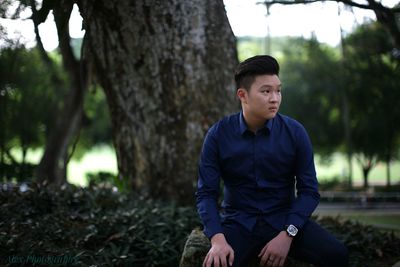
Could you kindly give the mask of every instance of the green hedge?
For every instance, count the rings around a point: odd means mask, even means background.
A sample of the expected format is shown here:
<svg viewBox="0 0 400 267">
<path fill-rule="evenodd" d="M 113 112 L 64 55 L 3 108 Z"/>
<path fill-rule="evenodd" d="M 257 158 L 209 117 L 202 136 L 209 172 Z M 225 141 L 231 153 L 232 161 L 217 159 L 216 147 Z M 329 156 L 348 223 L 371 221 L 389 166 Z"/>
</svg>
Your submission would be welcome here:
<svg viewBox="0 0 400 267">
<path fill-rule="evenodd" d="M 25 261 L 25 266 L 31 266 L 35 259 L 39 264 L 42 259 L 46 266 L 69 260 L 66 265 L 87 266 L 93 265 L 102 266 L 178 266 L 180 257 L 186 237 L 193 227 L 199 227 L 199 221 L 193 208 L 178 207 L 172 203 L 164 203 L 132 194 L 123 194 L 104 188 L 93 188 L 81 189 L 65 186 L 60 189 L 50 186 L 35 186 L 23 194 L 16 188 L 10 191 L 0 191 L 0 217 L 2 221 L 0 225 L 0 266 L 22 266 L 21 262 Z"/>
<path fill-rule="evenodd" d="M 83 266 L 179 266 L 179 260 L 187 237 L 192 229 L 200 226 L 194 207 L 178 207 L 174 203 L 159 201 L 133 194 L 115 192 L 108 188 L 91 187 L 82 189 L 71 186 L 64 186 L 60 188 L 32 184 L 28 190 L 21 193 L 18 187 L 0 186 L 0 266 L 32 266 L 34 262 L 38 266 L 64 265 Z M 339 218 L 318 218 L 317 220 L 346 244 L 350 250 L 351 266 L 391 266 L 396 260 L 400 260 L 400 239 L 392 233 L 380 231 L 376 228 L 359 224 Z"/>
</svg>

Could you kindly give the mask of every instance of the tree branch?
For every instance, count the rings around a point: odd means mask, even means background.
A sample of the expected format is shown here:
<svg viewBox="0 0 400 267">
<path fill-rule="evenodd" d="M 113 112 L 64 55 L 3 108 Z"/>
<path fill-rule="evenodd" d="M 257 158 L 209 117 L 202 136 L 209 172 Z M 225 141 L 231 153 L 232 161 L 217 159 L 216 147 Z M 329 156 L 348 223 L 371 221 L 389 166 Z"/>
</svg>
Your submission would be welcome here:
<svg viewBox="0 0 400 267">
<path fill-rule="evenodd" d="M 259 2 L 256 4 L 264 4 L 268 9 L 271 5 L 278 4 L 286 5 L 309 4 L 319 2 L 324 2 L 326 1 L 342 3 L 346 5 L 363 9 L 366 9 L 374 11 L 378 22 L 385 26 L 391 34 L 394 41 L 396 47 L 400 47 L 400 28 L 397 22 L 397 18 L 396 17 L 400 15 L 400 5 L 396 5 L 395 7 L 391 8 L 382 5 L 381 3 L 374 0 L 366 0 L 368 4 L 362 4 L 355 2 L 351 0 L 267 0 L 263 2 Z"/>
<path fill-rule="evenodd" d="M 47 69 L 51 74 L 51 80 L 55 87 L 56 88 L 62 83 L 61 78 L 57 75 L 55 71 L 55 67 L 53 62 L 44 48 L 39 31 L 39 25 L 41 22 L 40 18 L 39 20 L 38 12 L 36 8 L 36 4 L 35 0 L 31 0 L 30 3 L 31 8 L 32 12 L 32 20 L 34 25 L 35 39 L 36 37 L 37 47 L 38 49 L 41 57 Z"/>
<path fill-rule="evenodd" d="M 305 4 L 309 4 L 319 2 L 340 2 L 347 5 L 363 9 L 373 10 L 377 9 L 384 10 L 389 10 L 392 12 L 396 13 L 400 12 L 400 7 L 396 7 L 390 8 L 384 6 L 380 3 L 375 1 L 368 1 L 369 4 L 362 4 L 349 0 L 297 0 L 291 1 L 293 0 L 273 0 L 269 1 L 267 0 L 263 2 L 259 2 L 256 4 L 263 4 L 271 6 L 271 5 L 275 4 L 290 5 Z"/>
</svg>

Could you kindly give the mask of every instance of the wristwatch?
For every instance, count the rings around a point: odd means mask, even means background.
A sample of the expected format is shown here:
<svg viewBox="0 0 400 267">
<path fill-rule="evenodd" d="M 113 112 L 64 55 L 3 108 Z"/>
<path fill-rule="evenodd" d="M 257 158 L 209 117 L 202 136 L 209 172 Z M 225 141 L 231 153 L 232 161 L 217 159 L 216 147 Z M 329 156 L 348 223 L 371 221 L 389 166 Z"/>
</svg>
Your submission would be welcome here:
<svg viewBox="0 0 400 267">
<path fill-rule="evenodd" d="M 286 226 L 286 230 L 287 234 L 291 237 L 295 237 L 297 235 L 298 231 L 297 227 L 293 226 L 295 225 L 289 224 L 291 225 Z"/>
</svg>

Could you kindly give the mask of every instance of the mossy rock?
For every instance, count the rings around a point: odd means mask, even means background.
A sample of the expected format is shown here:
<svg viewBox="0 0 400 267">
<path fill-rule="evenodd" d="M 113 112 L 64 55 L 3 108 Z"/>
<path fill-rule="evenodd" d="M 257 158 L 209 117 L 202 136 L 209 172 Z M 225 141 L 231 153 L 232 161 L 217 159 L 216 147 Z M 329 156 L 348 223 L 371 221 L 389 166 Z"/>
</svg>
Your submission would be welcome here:
<svg viewBox="0 0 400 267">
<path fill-rule="evenodd" d="M 180 267 L 201 267 L 204 259 L 209 250 L 211 245 L 209 240 L 203 233 L 200 229 L 194 229 L 189 236 L 185 244 L 184 249 L 180 262 Z M 285 265 L 287 267 L 308 267 L 312 266 L 312 265 L 296 261 L 290 258 L 288 258 Z M 259 258 L 255 258 L 245 267 L 259 267 Z"/>
</svg>

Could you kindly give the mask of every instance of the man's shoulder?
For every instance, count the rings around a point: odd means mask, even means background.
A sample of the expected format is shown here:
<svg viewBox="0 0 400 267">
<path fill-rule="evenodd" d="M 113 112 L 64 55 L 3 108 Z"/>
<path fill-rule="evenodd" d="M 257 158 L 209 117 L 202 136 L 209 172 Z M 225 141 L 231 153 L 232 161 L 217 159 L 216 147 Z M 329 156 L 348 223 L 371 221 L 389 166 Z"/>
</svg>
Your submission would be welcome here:
<svg viewBox="0 0 400 267">
<path fill-rule="evenodd" d="M 228 130 L 232 130 L 236 128 L 238 124 L 240 112 L 238 112 L 226 116 L 222 118 L 216 122 L 210 127 L 210 131 L 218 132 L 221 131 Z"/>
<path fill-rule="evenodd" d="M 278 113 L 276 117 L 277 120 L 281 123 L 282 123 L 292 129 L 304 129 L 304 127 L 300 122 L 293 118 L 286 115 L 280 114 L 282 113 Z"/>
</svg>

